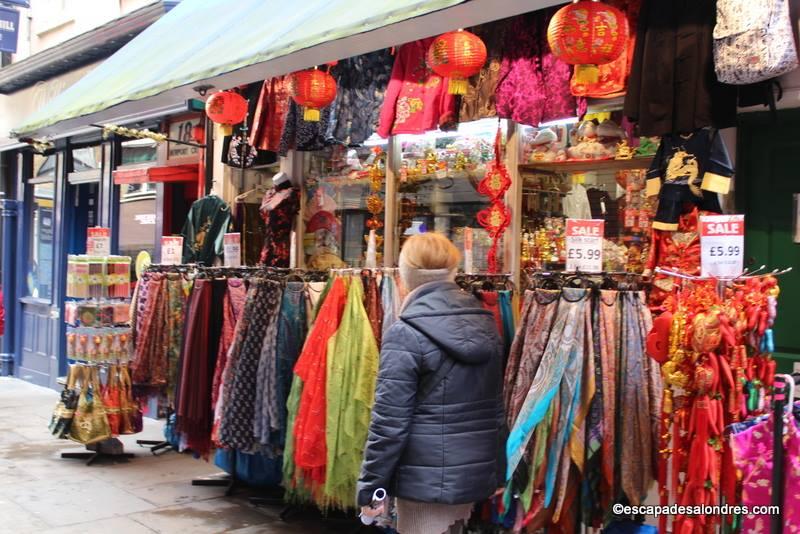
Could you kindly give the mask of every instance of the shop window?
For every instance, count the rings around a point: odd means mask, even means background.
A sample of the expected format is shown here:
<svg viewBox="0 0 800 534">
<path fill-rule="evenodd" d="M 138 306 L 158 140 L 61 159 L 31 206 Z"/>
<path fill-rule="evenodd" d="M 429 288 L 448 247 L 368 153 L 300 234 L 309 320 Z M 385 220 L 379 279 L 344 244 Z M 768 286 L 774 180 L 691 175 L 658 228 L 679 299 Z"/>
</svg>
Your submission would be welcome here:
<svg viewBox="0 0 800 534">
<path fill-rule="evenodd" d="M 50 180 L 39 178 L 29 184 L 32 190 L 32 202 L 29 214 L 29 247 L 27 281 L 28 296 L 49 300 L 52 296 L 54 241 L 54 215 L 55 183 Z M 43 162 L 38 162 L 40 169 Z"/>
<path fill-rule="evenodd" d="M 158 146 L 157 142 L 150 139 L 138 139 L 122 142 L 122 165 L 130 165 L 154 162 L 157 161 L 157 150 Z"/>
<path fill-rule="evenodd" d="M 120 196 L 118 246 L 120 255 L 129 256 L 134 260 L 141 251 L 146 251 L 155 258 L 157 205 L 156 196 L 156 184 L 148 183 L 140 184 L 126 184 L 120 185 Z"/>
<path fill-rule="evenodd" d="M 73 163 L 73 172 L 83 172 L 97 170 L 101 169 L 102 161 L 102 149 L 100 145 L 75 149 L 72 151 Z"/>
<path fill-rule="evenodd" d="M 488 163 L 494 159 L 493 148 L 499 122 L 493 118 L 460 124 L 458 130 L 453 132 L 432 132 L 422 135 L 399 135 L 401 153 L 401 168 L 398 173 L 398 248 L 411 235 L 429 231 L 439 232 L 447 236 L 463 253 L 465 240 L 472 233 L 473 251 L 473 262 L 471 269 L 462 262 L 460 268 L 476 272 L 488 270 L 487 257 L 492 241 L 487 232 L 478 222 L 477 214 L 489 205 L 489 199 L 477 192 L 478 184 L 486 172 Z M 507 121 L 501 121 L 502 139 L 506 138 Z"/>
<path fill-rule="evenodd" d="M 305 233 L 303 240 L 306 266 L 311 269 L 324 269 L 343 266 L 360 267 L 367 265 L 367 248 L 370 228 L 376 229 L 376 266 L 382 265 L 382 253 L 385 185 L 386 143 L 379 139 L 371 139 L 366 146 L 357 148 L 331 147 L 322 151 L 308 153 L 304 159 L 306 192 L 304 209 Z"/>
<path fill-rule="evenodd" d="M 612 122 L 598 132 L 596 126 L 588 127 L 574 121 L 566 124 L 553 124 L 536 128 L 524 126 L 520 128 L 520 159 L 523 164 L 521 259 L 522 268 L 553 270 L 566 268 L 565 227 L 567 218 L 604 220 L 603 269 L 607 271 L 642 272 L 646 258 L 649 232 L 654 212 L 654 201 L 645 196 L 645 173 L 650 164 L 657 140 L 645 140 L 635 150 L 619 143 L 626 137 L 623 131 L 614 129 Z M 619 146 L 625 146 L 626 154 L 618 154 Z"/>
</svg>

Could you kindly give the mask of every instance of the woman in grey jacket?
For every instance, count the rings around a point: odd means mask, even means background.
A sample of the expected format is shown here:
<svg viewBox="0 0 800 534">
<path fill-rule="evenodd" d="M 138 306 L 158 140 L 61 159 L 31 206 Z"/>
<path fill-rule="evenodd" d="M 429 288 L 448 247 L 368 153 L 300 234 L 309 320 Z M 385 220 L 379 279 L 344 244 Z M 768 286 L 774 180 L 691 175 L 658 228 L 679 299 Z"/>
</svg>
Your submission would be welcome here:
<svg viewBox="0 0 800 534">
<path fill-rule="evenodd" d="M 400 534 L 439 534 L 458 531 L 469 517 L 473 504 L 492 495 L 502 481 L 503 461 L 502 345 L 492 313 L 482 308 L 475 297 L 461 290 L 453 281 L 461 255 L 454 245 L 440 234 L 427 233 L 408 238 L 400 256 L 400 278 L 407 293 L 399 319 L 387 332 L 383 339 L 374 407 L 358 488 L 357 499 L 364 515 L 375 515 L 380 511 L 368 507 L 375 489 L 384 488 L 397 499 L 398 529 Z"/>
</svg>

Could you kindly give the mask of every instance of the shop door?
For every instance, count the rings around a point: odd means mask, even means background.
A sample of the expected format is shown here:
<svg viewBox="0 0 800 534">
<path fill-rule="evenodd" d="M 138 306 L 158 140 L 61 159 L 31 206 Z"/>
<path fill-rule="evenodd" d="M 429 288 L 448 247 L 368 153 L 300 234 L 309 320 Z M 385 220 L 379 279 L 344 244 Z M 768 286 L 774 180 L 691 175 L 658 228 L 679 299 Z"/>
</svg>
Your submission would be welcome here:
<svg viewBox="0 0 800 534">
<path fill-rule="evenodd" d="M 737 209 L 746 215 L 745 261 L 753 268 L 766 264 L 769 269 L 793 267 L 794 271 L 779 278 L 781 290 L 778 303 L 778 317 L 774 328 L 777 360 L 780 371 L 791 373 L 794 361 L 800 361 L 800 329 L 797 324 L 800 313 L 800 243 L 794 243 L 794 233 L 797 216 L 793 216 L 793 195 L 800 193 L 800 182 L 797 177 L 800 167 L 800 138 L 797 134 L 800 124 L 800 110 L 778 111 L 777 121 L 768 113 L 741 114 L 737 146 Z"/>
</svg>

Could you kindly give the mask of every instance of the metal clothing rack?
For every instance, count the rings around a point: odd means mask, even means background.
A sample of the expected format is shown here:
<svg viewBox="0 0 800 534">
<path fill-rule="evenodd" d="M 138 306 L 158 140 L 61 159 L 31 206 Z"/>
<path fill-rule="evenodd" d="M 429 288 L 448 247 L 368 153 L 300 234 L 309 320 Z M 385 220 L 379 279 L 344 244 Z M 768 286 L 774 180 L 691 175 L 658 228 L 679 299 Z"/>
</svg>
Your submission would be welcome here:
<svg viewBox="0 0 800 534">
<path fill-rule="evenodd" d="M 772 480 L 771 505 L 780 512 L 772 515 L 770 521 L 770 533 L 779 534 L 783 532 L 784 495 L 785 491 L 784 454 L 783 436 L 784 432 L 784 419 L 787 407 L 791 411 L 793 406 L 794 398 L 795 379 L 789 374 L 780 374 L 775 377 L 773 397 L 773 463 Z"/>
</svg>

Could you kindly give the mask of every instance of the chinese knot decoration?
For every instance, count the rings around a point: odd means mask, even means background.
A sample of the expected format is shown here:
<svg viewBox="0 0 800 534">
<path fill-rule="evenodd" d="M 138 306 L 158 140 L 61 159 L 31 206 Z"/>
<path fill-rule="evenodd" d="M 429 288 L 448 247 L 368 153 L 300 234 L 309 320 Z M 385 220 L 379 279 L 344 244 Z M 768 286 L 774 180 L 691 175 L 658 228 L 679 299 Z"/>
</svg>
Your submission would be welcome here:
<svg viewBox="0 0 800 534">
<path fill-rule="evenodd" d="M 428 49 L 426 59 L 428 65 L 436 74 L 449 79 L 448 93 L 453 94 L 466 94 L 468 85 L 466 79 L 480 72 L 487 59 L 487 50 L 485 45 L 479 37 L 467 31 L 461 30 L 445 33 L 435 38 Z"/>
<path fill-rule="evenodd" d="M 383 227 L 383 223 L 379 215 L 384 211 L 385 203 L 380 194 L 383 188 L 383 183 L 385 175 L 385 161 L 386 155 L 380 147 L 374 147 L 373 150 L 376 156 L 373 163 L 368 168 L 368 174 L 370 190 L 370 194 L 366 200 L 367 209 L 373 215 L 366 223 L 369 230 L 377 230 Z"/>
<path fill-rule="evenodd" d="M 511 214 L 503 199 L 512 182 L 507 169 L 502 161 L 501 146 L 501 132 L 498 126 L 494 147 L 494 160 L 488 164 L 488 168 L 485 177 L 478 183 L 478 192 L 483 195 L 489 197 L 490 201 L 489 207 L 480 211 L 477 215 L 478 222 L 487 230 L 492 241 L 487 257 L 488 271 L 492 273 L 498 273 L 497 254 L 498 246 L 503 234 L 511 222 Z"/>
<path fill-rule="evenodd" d="M 610 63 L 617 59 L 626 48 L 629 30 L 627 17 L 618 9 L 596 0 L 576 0 L 571 4 L 564 6 L 555 13 L 549 24 L 547 35 L 549 45 L 554 55 L 559 59 L 569 64 L 576 65 L 575 77 L 582 83 L 596 83 L 599 75 L 597 65 Z"/>
<path fill-rule="evenodd" d="M 231 127 L 236 124 L 243 122 L 247 114 L 248 107 L 247 100 L 239 94 L 232 91 L 221 91 L 210 96 L 206 102 L 206 114 L 214 123 L 221 124 L 226 131 L 226 135 L 230 135 Z"/>
<path fill-rule="evenodd" d="M 290 78 L 290 93 L 294 101 L 304 108 L 303 120 L 310 122 L 318 122 L 320 118 L 320 109 L 330 105 L 335 99 L 337 92 L 336 81 L 329 73 L 315 68 L 315 69 L 301 71 L 293 73 Z"/>
</svg>

